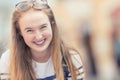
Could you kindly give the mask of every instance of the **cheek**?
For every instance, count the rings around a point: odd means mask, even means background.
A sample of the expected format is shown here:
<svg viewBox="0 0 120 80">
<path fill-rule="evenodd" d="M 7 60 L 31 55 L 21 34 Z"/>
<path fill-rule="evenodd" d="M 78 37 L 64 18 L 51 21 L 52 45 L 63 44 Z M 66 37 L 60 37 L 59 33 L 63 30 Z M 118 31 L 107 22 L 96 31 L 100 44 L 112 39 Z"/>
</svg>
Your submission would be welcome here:
<svg viewBox="0 0 120 80">
<path fill-rule="evenodd" d="M 28 44 L 30 42 L 32 42 L 30 41 L 34 38 L 32 36 L 24 35 L 23 38 L 26 44 Z"/>
<path fill-rule="evenodd" d="M 53 34 L 51 28 L 48 33 L 51 38 L 53 37 Z"/>
<path fill-rule="evenodd" d="M 52 36 L 52 31 L 47 31 L 42 34 L 47 37 L 52 38 L 53 34 Z"/>
</svg>

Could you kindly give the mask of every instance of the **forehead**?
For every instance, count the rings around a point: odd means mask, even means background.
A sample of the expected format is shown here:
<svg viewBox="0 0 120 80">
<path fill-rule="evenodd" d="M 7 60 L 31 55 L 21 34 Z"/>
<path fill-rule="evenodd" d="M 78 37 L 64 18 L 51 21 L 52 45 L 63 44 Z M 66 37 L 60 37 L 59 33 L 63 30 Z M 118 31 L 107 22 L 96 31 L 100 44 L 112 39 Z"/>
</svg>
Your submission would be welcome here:
<svg viewBox="0 0 120 80">
<path fill-rule="evenodd" d="M 32 8 L 28 10 L 29 11 L 23 12 L 21 13 L 21 17 L 19 18 L 27 17 L 31 17 L 37 15 L 35 16 L 48 17 L 48 16 L 44 11 L 40 10 L 36 10 Z"/>
<path fill-rule="evenodd" d="M 22 14 L 19 20 L 19 22 L 18 22 L 21 27 L 21 23 L 22 25 L 25 24 L 28 25 L 26 24 L 31 24 L 35 23 L 36 25 L 37 21 L 39 23 L 49 22 L 49 19 L 46 13 L 42 11 L 38 10 L 31 9 L 23 13 Z"/>
</svg>

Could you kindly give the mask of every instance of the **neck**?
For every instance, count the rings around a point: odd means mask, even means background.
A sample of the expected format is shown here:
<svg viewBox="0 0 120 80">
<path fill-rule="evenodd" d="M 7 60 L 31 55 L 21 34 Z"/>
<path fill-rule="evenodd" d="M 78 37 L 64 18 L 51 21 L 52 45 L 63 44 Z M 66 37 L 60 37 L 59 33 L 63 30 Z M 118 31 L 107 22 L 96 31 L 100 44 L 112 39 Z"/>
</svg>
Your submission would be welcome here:
<svg viewBox="0 0 120 80">
<path fill-rule="evenodd" d="M 34 52 L 34 54 L 32 51 L 33 60 L 38 61 L 36 62 L 42 63 L 47 62 L 51 55 L 51 52 L 49 51 L 45 51 L 47 52 L 40 52 L 42 53 L 38 52 Z"/>
</svg>

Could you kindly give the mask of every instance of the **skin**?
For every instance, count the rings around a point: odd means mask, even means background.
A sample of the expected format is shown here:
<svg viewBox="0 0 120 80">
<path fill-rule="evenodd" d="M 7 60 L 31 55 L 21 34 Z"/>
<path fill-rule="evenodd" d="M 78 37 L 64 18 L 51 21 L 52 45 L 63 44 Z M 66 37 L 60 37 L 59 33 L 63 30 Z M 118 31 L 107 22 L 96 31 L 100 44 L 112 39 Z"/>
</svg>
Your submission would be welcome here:
<svg viewBox="0 0 120 80">
<path fill-rule="evenodd" d="M 52 38 L 53 34 L 52 36 L 52 31 L 50 22 L 47 15 L 42 11 L 39 11 L 31 9 L 30 10 L 22 14 L 21 18 L 20 18 L 18 23 L 19 23 L 21 33 L 20 33 L 24 40 L 26 44 L 30 49 L 32 53 L 33 57 L 34 60 L 38 62 L 46 62 L 49 58 L 51 56 L 50 49 L 50 45 Z"/>
</svg>

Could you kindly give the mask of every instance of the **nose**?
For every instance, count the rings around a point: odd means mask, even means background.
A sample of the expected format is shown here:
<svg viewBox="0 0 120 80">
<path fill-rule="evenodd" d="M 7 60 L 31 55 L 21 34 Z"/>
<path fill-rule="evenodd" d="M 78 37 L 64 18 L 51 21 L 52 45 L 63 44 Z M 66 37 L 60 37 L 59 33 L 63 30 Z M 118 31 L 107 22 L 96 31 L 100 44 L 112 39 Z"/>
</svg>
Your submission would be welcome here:
<svg viewBox="0 0 120 80">
<path fill-rule="evenodd" d="M 43 36 L 41 32 L 40 31 L 36 31 L 36 35 L 35 36 L 36 40 L 40 40 Z"/>
</svg>

